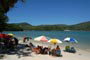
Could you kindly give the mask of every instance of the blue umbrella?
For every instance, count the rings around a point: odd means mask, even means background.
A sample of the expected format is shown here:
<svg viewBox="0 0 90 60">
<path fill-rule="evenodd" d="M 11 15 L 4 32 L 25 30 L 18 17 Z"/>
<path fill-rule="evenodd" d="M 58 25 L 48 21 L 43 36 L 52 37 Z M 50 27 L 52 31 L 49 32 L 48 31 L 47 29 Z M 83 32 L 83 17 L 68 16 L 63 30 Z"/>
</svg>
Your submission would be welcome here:
<svg viewBox="0 0 90 60">
<path fill-rule="evenodd" d="M 68 37 L 63 40 L 66 42 L 77 43 L 78 43 L 76 39 Z"/>
</svg>

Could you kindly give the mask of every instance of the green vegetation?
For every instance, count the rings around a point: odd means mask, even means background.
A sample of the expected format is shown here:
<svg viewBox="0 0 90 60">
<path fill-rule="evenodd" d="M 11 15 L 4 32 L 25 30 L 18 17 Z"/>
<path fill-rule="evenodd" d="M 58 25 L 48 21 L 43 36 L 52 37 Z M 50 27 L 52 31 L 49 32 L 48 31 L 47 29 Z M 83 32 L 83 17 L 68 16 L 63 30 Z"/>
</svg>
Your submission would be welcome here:
<svg viewBox="0 0 90 60">
<path fill-rule="evenodd" d="M 7 26 L 8 18 L 6 14 L 10 9 L 14 7 L 14 5 L 18 2 L 16 1 L 21 1 L 19 0 L 0 0 L 0 32 L 1 32 L 6 29 L 8 28 L 6 28 Z M 20 0 L 23 2 L 25 2 L 25 0 Z"/>
<path fill-rule="evenodd" d="M 90 31 L 90 21 L 86 22 L 85 22 L 78 24 L 73 25 L 69 27 L 71 30 L 83 30 Z"/>
<path fill-rule="evenodd" d="M 19 26 L 15 24 L 8 24 L 6 28 L 6 31 L 23 31 L 23 29 Z"/>
<path fill-rule="evenodd" d="M 5 31 L 5 28 L 7 25 L 8 18 L 3 12 L 0 6 L 0 31 L 1 33 L 4 29 Z"/>
<path fill-rule="evenodd" d="M 69 25 L 71 26 L 61 24 L 51 25 L 45 25 L 33 26 L 30 24 L 23 22 L 25 23 L 20 23 L 14 24 L 16 23 L 12 24 L 8 24 L 7 29 L 5 30 L 10 31 L 17 31 L 30 30 L 63 30 L 61 31 L 66 30 L 81 30 L 90 31 L 90 27 L 89 29 L 90 25 L 90 20 L 89 22 L 79 23 L 81 24 Z"/>
</svg>

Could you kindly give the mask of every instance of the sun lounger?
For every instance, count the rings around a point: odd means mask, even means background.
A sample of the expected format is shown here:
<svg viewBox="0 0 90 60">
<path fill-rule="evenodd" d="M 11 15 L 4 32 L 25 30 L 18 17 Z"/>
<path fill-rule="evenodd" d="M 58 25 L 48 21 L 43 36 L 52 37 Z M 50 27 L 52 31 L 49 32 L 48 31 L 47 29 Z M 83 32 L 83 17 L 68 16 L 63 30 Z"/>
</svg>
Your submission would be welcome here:
<svg viewBox="0 0 90 60">
<path fill-rule="evenodd" d="M 69 48 L 71 47 L 70 46 L 66 46 L 65 49 L 66 52 L 75 53 L 76 51 L 74 47 Z"/>
<path fill-rule="evenodd" d="M 70 52 L 70 46 L 66 46 L 65 49 L 66 52 Z"/>
<path fill-rule="evenodd" d="M 70 51 L 71 53 L 75 53 L 76 51 L 74 47 L 71 47 Z"/>
<path fill-rule="evenodd" d="M 56 56 L 60 56 L 61 54 L 61 50 L 56 50 L 56 54 L 55 52 Z"/>
<path fill-rule="evenodd" d="M 53 57 L 54 55 L 55 57 L 55 49 L 52 49 L 51 53 Z"/>
</svg>

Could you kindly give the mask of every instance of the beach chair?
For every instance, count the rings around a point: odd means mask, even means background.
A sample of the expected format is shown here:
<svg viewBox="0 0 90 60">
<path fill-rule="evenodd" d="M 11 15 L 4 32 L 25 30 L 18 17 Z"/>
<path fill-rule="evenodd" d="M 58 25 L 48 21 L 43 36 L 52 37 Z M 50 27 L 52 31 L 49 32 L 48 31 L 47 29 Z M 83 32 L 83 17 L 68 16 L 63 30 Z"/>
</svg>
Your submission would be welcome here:
<svg viewBox="0 0 90 60">
<path fill-rule="evenodd" d="M 66 46 L 65 49 L 66 52 L 70 52 L 70 46 Z"/>
<path fill-rule="evenodd" d="M 51 55 L 53 56 L 57 55 L 55 53 L 55 49 L 52 49 L 51 51 Z"/>
<path fill-rule="evenodd" d="M 75 53 L 76 51 L 74 47 L 71 47 L 70 51 L 71 53 Z"/>
<path fill-rule="evenodd" d="M 61 50 L 56 50 L 56 54 L 55 52 L 56 56 L 61 56 Z"/>
</svg>

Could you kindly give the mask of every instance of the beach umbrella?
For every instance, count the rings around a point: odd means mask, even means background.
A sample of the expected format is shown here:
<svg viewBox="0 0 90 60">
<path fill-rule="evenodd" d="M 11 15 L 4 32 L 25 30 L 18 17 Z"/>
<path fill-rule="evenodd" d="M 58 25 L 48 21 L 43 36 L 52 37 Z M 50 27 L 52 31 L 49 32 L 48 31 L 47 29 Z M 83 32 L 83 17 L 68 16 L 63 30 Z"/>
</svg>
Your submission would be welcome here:
<svg viewBox="0 0 90 60">
<path fill-rule="evenodd" d="M 2 42 L 6 40 L 9 40 L 10 36 L 7 34 L 0 34 L 0 42 Z"/>
<path fill-rule="evenodd" d="M 36 41 L 47 42 L 48 42 L 48 38 L 45 36 L 40 36 L 33 39 Z"/>
<path fill-rule="evenodd" d="M 52 39 L 51 39 L 47 42 L 54 44 L 54 49 L 56 45 L 56 44 L 61 43 L 62 43 L 62 41 L 58 39 L 54 38 Z"/>
<path fill-rule="evenodd" d="M 14 37 L 14 34 L 10 33 L 7 35 Z"/>
<path fill-rule="evenodd" d="M 55 39 L 51 39 L 47 42 L 49 42 L 53 44 L 62 43 L 62 41 L 58 39 L 54 38 Z"/>
<path fill-rule="evenodd" d="M 4 34 L 0 34 L 0 38 L 4 38 Z"/>
<path fill-rule="evenodd" d="M 0 38 L 10 38 L 8 34 L 0 34 Z"/>
<path fill-rule="evenodd" d="M 72 38 L 68 37 L 64 39 L 64 41 L 69 43 L 70 46 L 76 46 L 78 42 L 75 38 Z"/>
<path fill-rule="evenodd" d="M 65 42 L 76 43 L 78 43 L 76 39 L 74 38 L 73 38 L 68 37 L 64 39 Z"/>
</svg>

